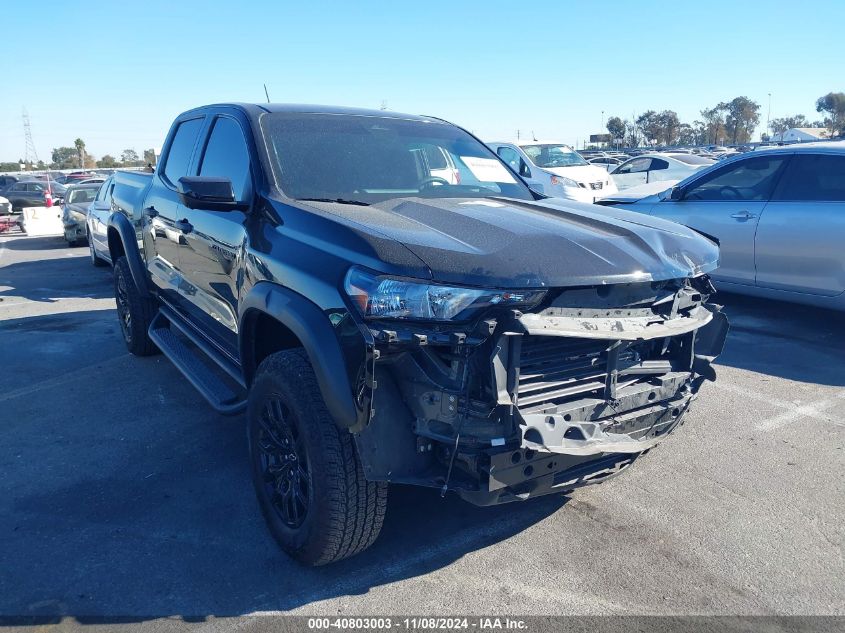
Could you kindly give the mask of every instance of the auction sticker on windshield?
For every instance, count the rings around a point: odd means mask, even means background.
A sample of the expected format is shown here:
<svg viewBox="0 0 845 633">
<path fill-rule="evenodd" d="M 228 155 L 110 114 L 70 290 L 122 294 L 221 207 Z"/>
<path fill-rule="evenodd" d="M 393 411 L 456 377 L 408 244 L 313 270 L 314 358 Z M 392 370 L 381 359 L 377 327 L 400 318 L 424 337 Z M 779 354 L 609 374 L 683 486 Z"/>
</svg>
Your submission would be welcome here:
<svg viewBox="0 0 845 633">
<path fill-rule="evenodd" d="M 478 157 L 467 157 L 461 156 L 460 158 L 478 180 L 484 182 L 515 183 L 516 181 L 507 169 L 498 160 Z"/>
</svg>

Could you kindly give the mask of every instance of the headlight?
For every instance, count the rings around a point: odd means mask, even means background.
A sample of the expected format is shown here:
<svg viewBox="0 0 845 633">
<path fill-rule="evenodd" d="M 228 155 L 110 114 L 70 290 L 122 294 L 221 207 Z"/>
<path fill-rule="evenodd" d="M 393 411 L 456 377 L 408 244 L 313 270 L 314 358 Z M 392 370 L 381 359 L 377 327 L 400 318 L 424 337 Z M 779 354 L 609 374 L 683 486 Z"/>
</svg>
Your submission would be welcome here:
<svg viewBox="0 0 845 633">
<path fill-rule="evenodd" d="M 480 309 L 496 305 L 522 307 L 536 305 L 546 293 L 542 290 L 512 291 L 489 290 L 446 286 L 373 274 L 358 268 L 351 268 L 345 279 L 345 291 L 364 317 L 430 320 L 438 321 L 461 320 L 469 318 Z"/>
<path fill-rule="evenodd" d="M 558 185 L 566 187 L 573 187 L 577 188 L 579 187 L 578 183 L 574 180 L 566 177 L 560 176 L 552 176 L 551 181 L 551 185 Z"/>
</svg>

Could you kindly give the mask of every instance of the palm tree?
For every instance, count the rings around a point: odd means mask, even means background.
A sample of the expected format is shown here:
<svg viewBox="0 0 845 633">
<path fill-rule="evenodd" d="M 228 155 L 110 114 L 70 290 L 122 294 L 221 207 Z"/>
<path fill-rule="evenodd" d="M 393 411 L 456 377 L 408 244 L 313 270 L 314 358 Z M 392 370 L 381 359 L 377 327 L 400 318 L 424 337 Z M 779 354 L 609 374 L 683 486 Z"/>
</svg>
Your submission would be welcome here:
<svg viewBox="0 0 845 633">
<path fill-rule="evenodd" d="M 85 143 L 81 138 L 77 138 L 74 142 L 75 147 L 77 151 L 79 166 L 80 168 L 84 168 L 85 162 Z"/>
</svg>

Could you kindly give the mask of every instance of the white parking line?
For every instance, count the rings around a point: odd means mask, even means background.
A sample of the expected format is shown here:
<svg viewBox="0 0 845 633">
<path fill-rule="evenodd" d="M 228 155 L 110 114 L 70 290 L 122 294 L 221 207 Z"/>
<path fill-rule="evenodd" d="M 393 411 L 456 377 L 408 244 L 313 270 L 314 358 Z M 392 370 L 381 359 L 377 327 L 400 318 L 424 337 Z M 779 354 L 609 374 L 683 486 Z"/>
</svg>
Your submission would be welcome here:
<svg viewBox="0 0 845 633">
<path fill-rule="evenodd" d="M 845 390 L 840 391 L 836 395 L 813 402 L 801 404 L 780 399 L 741 387 L 729 382 L 717 381 L 713 385 L 719 389 L 740 395 L 754 401 L 762 402 L 785 410 L 784 412 L 773 417 L 758 422 L 754 428 L 758 430 L 773 430 L 787 425 L 802 418 L 808 418 L 830 423 L 839 426 L 845 427 L 845 420 L 832 415 L 825 411 L 840 403 L 845 397 Z"/>
<path fill-rule="evenodd" d="M 771 430 L 785 426 L 801 418 L 809 418 L 828 422 L 838 426 L 845 427 L 845 421 L 830 414 L 826 413 L 827 409 L 840 405 L 842 400 L 845 399 L 845 391 L 841 391 L 835 396 L 804 405 L 796 406 L 791 410 L 758 423 L 755 428 L 759 430 Z"/>
</svg>

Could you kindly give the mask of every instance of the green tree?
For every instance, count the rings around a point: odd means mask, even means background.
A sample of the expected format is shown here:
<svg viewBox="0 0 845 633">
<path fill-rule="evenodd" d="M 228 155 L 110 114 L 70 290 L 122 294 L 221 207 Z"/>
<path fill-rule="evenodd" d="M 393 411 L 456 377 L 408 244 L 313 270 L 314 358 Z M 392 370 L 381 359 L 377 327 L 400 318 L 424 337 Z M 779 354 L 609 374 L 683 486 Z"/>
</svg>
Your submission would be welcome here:
<svg viewBox="0 0 845 633">
<path fill-rule="evenodd" d="M 658 143 L 665 145 L 674 145 L 678 143 L 680 121 L 676 112 L 669 110 L 665 110 L 656 115 L 658 134 Z"/>
<path fill-rule="evenodd" d="M 692 125 L 685 123 L 680 123 L 678 130 L 678 143 L 682 145 L 693 145 L 697 144 L 695 130 Z"/>
<path fill-rule="evenodd" d="M 77 154 L 77 166 L 80 168 L 84 168 L 86 163 L 86 147 L 84 142 L 81 138 L 77 138 L 74 142 L 74 146 Z"/>
<path fill-rule="evenodd" d="M 772 119 L 769 124 L 769 130 L 775 135 L 781 134 L 792 128 L 813 127 L 809 120 L 802 114 L 798 114 L 793 116 Z"/>
<path fill-rule="evenodd" d="M 607 130 L 611 135 L 612 139 L 624 139 L 626 130 L 624 121 L 620 118 L 615 116 L 609 118 L 606 125 Z"/>
<path fill-rule="evenodd" d="M 661 125 L 658 113 L 653 110 L 649 110 L 638 116 L 635 122 L 647 144 L 654 144 L 660 141 L 661 130 Z"/>
<path fill-rule="evenodd" d="M 0 172 L 18 172 L 20 169 L 20 162 L 0 162 Z"/>
<path fill-rule="evenodd" d="M 749 142 L 759 121 L 760 105 L 744 96 L 740 96 L 727 103 L 718 104 L 725 113 L 725 129 L 727 136 L 733 144 Z"/>
<path fill-rule="evenodd" d="M 143 162 L 145 166 L 150 164 L 154 166 L 156 165 L 156 158 L 154 149 L 146 149 L 143 153 Z"/>
<path fill-rule="evenodd" d="M 640 140 L 639 129 L 635 121 L 625 120 L 624 122 L 626 130 L 624 143 L 626 147 L 638 147 L 640 144 Z"/>
<path fill-rule="evenodd" d="M 121 161 L 124 165 L 129 166 L 138 166 L 140 162 L 139 154 L 133 149 L 125 149 L 121 154 Z"/>
<path fill-rule="evenodd" d="M 711 108 L 700 111 L 705 128 L 706 135 L 705 138 L 705 144 L 719 144 L 725 141 L 725 121 L 723 103 Z"/>
<path fill-rule="evenodd" d="M 60 147 L 52 149 L 52 161 L 50 167 L 54 169 L 69 169 L 77 166 L 78 154 L 76 147 Z"/>
<path fill-rule="evenodd" d="M 825 127 L 827 127 L 831 136 L 845 134 L 845 93 L 840 92 L 836 93 L 831 92 L 818 99 L 816 103 L 816 111 L 820 113 L 826 113 L 827 115 L 824 120 Z"/>
<path fill-rule="evenodd" d="M 110 155 L 106 154 L 97 162 L 96 166 L 100 168 L 113 168 L 118 167 L 118 163 L 114 157 Z"/>
</svg>

